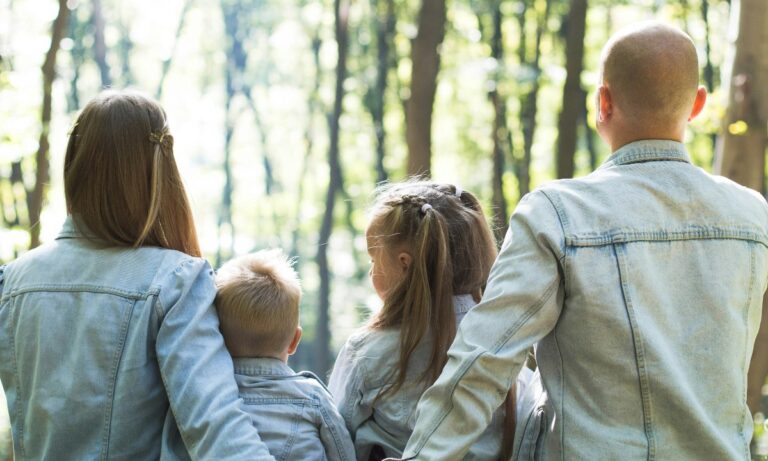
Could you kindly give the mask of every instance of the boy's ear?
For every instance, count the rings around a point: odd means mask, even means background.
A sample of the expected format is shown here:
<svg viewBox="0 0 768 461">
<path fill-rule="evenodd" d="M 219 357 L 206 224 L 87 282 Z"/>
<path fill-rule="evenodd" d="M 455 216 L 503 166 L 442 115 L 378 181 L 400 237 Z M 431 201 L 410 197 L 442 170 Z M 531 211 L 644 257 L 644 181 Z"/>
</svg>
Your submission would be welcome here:
<svg viewBox="0 0 768 461">
<path fill-rule="evenodd" d="M 301 326 L 298 326 L 295 331 L 294 336 L 288 348 L 288 355 L 293 355 L 296 351 L 301 339 L 302 335 L 302 331 L 303 331 Z"/>
<path fill-rule="evenodd" d="M 703 86 L 699 86 L 697 92 L 693 107 L 688 119 L 690 121 L 700 114 L 704 107 L 707 97 L 707 89 Z"/>
<path fill-rule="evenodd" d="M 410 266 L 412 262 L 412 256 L 407 252 L 401 252 L 398 256 L 398 261 L 403 273 L 407 272 L 407 271 Z"/>
</svg>

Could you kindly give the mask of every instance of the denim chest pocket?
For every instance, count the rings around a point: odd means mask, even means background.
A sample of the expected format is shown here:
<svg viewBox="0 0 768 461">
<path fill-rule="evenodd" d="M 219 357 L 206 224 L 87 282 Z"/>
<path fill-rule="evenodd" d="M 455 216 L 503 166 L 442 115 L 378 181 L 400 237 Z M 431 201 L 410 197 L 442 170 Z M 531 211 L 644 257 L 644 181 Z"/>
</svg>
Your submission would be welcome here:
<svg viewBox="0 0 768 461">
<path fill-rule="evenodd" d="M 11 309 L 10 342 L 13 346 L 13 363 L 17 396 L 13 410 L 20 429 L 21 456 L 36 457 L 36 450 L 48 444 L 66 449 L 70 442 L 58 427 L 76 414 L 79 427 L 94 427 L 94 447 L 97 452 L 105 449 L 111 421 L 115 383 L 131 318 L 136 300 L 108 294 L 83 291 L 40 290 L 17 294 L 8 301 Z"/>
</svg>

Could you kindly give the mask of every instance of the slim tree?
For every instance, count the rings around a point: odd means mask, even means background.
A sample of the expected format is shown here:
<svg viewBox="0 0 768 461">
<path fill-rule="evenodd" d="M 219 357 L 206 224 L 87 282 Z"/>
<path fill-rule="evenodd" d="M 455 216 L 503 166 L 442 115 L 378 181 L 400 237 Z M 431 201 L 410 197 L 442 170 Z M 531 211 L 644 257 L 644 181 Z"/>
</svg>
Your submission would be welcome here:
<svg viewBox="0 0 768 461">
<path fill-rule="evenodd" d="M 107 59 L 107 48 L 105 38 L 105 20 L 103 14 L 102 4 L 101 0 L 92 0 L 92 10 L 91 25 L 93 29 L 94 44 L 93 45 L 94 59 L 99 69 L 102 87 L 109 87 L 112 85 L 111 72 Z"/>
<path fill-rule="evenodd" d="M 52 25 L 51 42 L 42 67 L 43 83 L 43 101 L 41 115 L 41 131 L 38 149 L 36 155 L 36 175 L 33 189 L 27 192 L 27 207 L 29 215 L 30 235 L 30 248 L 37 247 L 40 243 L 40 230 L 39 221 L 50 178 L 49 167 L 49 134 L 52 111 L 52 86 L 56 76 L 55 66 L 61 40 L 66 32 L 70 13 L 67 4 L 67 0 L 59 0 L 59 11 Z"/>
<path fill-rule="evenodd" d="M 716 153 L 715 171 L 759 192 L 765 193 L 765 157 L 768 144 L 768 88 L 764 83 L 768 80 L 768 11 L 763 0 L 732 0 L 731 15 L 738 15 L 738 21 L 730 21 L 734 29 L 729 36 L 736 37 L 729 87 L 729 103 Z M 748 402 L 753 412 L 758 412 L 762 389 L 768 374 L 768 333 L 765 326 L 768 321 L 768 302 L 763 302 L 763 324 L 760 328 L 751 363 L 748 382 Z"/>
<path fill-rule="evenodd" d="M 422 0 L 418 20 L 418 33 L 412 43 L 411 58 L 412 69 L 411 76 L 411 92 L 406 107 L 406 140 L 409 152 L 407 169 L 408 175 L 429 175 L 431 171 L 431 131 L 433 107 L 437 85 L 437 77 L 440 65 L 440 57 L 439 48 L 445 35 L 446 11 L 445 0 Z"/>
<path fill-rule="evenodd" d="M 563 105 L 560 113 L 558 125 L 557 158 L 557 178 L 571 178 L 574 173 L 574 160 L 576 149 L 579 120 L 583 115 L 585 102 L 583 89 L 581 85 L 581 75 L 583 68 L 584 41 L 586 26 L 587 0 L 570 0 L 570 11 L 565 21 L 566 33 L 566 62 L 567 76 L 563 91 Z"/>
<path fill-rule="evenodd" d="M 330 367 L 331 360 L 330 349 L 330 305 L 331 275 L 328 260 L 328 247 L 333 227 L 334 210 L 337 196 L 343 188 L 343 178 L 339 150 L 340 118 L 343 110 L 344 84 L 347 73 L 347 61 L 349 26 L 349 3 L 345 0 L 334 0 L 335 30 L 338 58 L 336 70 L 335 94 L 333 108 L 329 118 L 329 138 L 328 165 L 330 172 L 329 182 L 326 194 L 325 209 L 322 220 L 316 258 L 320 276 L 319 301 L 316 329 L 316 352 L 315 363 L 316 371 L 324 375 Z"/>
</svg>

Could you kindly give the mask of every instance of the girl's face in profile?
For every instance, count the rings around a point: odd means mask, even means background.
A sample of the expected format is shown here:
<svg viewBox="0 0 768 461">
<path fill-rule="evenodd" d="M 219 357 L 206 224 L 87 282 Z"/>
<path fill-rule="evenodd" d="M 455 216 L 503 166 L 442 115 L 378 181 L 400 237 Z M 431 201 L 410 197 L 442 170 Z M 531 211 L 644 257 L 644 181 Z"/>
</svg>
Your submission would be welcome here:
<svg viewBox="0 0 768 461">
<path fill-rule="evenodd" d="M 403 257 L 404 253 L 399 253 L 387 248 L 383 245 L 381 241 L 372 230 L 370 225 L 366 232 L 367 250 L 370 257 L 371 266 L 369 272 L 369 276 L 373 286 L 377 294 L 382 301 L 386 300 L 388 293 L 404 278 L 407 268 L 407 264 Z"/>
</svg>

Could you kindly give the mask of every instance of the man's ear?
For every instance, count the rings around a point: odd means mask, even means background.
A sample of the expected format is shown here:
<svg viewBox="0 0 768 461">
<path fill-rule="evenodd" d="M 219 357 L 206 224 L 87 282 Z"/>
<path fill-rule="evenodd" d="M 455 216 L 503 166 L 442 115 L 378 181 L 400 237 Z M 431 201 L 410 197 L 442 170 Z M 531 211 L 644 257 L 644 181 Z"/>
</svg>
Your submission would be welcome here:
<svg viewBox="0 0 768 461">
<path fill-rule="evenodd" d="M 288 355 L 293 355 L 296 351 L 301 339 L 302 335 L 302 331 L 303 331 L 301 326 L 298 326 L 295 331 L 294 336 L 289 346 L 287 351 Z"/>
<path fill-rule="evenodd" d="M 403 273 L 407 272 L 407 271 L 410 266 L 412 262 L 412 256 L 407 252 L 401 252 L 398 256 L 398 261 Z"/>
<path fill-rule="evenodd" d="M 707 97 L 707 89 L 703 86 L 699 86 L 697 90 L 696 98 L 695 99 L 692 110 L 688 118 L 688 122 L 692 120 L 701 113 L 705 105 Z"/>
<path fill-rule="evenodd" d="M 597 116 L 598 122 L 604 122 L 611 118 L 613 111 L 613 106 L 612 95 L 609 88 L 604 85 L 600 85 L 597 91 Z"/>
</svg>

